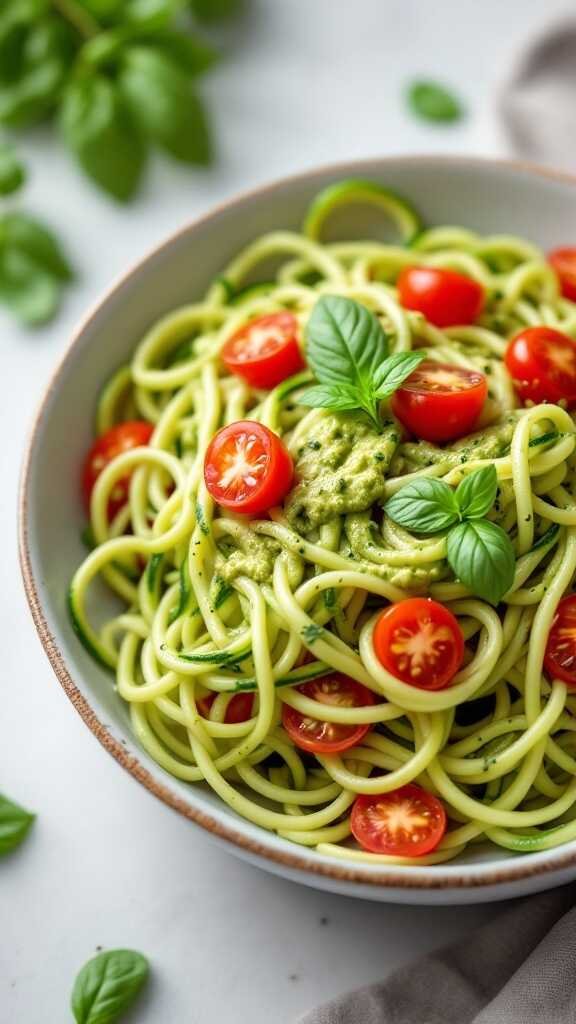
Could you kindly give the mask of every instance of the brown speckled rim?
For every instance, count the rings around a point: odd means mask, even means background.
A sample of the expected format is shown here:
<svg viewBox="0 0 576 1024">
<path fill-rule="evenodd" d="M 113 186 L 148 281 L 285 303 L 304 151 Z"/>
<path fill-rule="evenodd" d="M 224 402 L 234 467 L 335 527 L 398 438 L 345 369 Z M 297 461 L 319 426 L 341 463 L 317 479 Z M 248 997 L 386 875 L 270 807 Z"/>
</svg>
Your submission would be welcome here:
<svg viewBox="0 0 576 1024">
<path fill-rule="evenodd" d="M 147 790 L 171 808 L 246 855 L 269 864 L 270 868 L 322 877 L 335 883 L 355 883 L 391 890 L 461 890 L 493 887 L 576 868 L 576 848 L 558 848 L 547 857 L 532 855 L 504 862 L 496 868 L 484 864 L 437 866 L 424 875 L 421 867 L 415 875 L 412 868 L 380 870 L 335 860 L 332 864 L 315 858 L 306 850 L 294 845 L 294 852 L 273 848 L 266 841 L 267 833 L 262 829 L 262 841 L 258 841 L 187 802 L 159 780 L 120 742 L 112 736 L 75 683 L 70 670 L 49 628 L 33 570 L 30 546 L 28 507 L 32 464 L 42 422 L 51 396 L 83 333 L 99 312 L 127 281 L 135 276 L 149 259 L 157 256 L 184 234 L 209 222 L 230 208 L 241 206 L 244 202 L 293 184 L 308 182 L 329 175 L 337 176 L 380 175 L 388 167 L 421 161 L 445 166 L 501 168 L 553 180 L 576 187 L 576 177 L 529 163 L 500 159 L 460 156 L 440 156 L 421 154 L 337 163 L 277 180 L 270 185 L 244 192 L 212 209 L 207 215 L 189 222 L 122 274 L 92 307 L 73 333 L 70 344 L 55 370 L 33 421 L 22 466 L 19 499 L 19 555 L 25 591 L 39 637 L 57 678 L 75 708 L 103 747 Z M 502 899 L 512 894 L 503 892 Z"/>
</svg>

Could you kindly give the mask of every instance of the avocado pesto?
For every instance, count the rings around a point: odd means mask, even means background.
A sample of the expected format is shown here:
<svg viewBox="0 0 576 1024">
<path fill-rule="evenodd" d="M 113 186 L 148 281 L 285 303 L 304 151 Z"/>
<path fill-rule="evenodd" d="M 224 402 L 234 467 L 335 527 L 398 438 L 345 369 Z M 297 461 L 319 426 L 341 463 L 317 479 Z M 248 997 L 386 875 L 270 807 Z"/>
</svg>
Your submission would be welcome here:
<svg viewBox="0 0 576 1024">
<path fill-rule="evenodd" d="M 97 414 L 97 437 L 84 465 L 83 489 L 90 516 L 91 549 L 72 580 L 69 601 L 74 630 L 94 659 L 115 673 L 118 699 L 127 703 L 136 741 L 161 768 L 185 784 L 208 786 L 233 812 L 310 854 L 377 864 L 439 864 L 487 842 L 524 854 L 576 840 L 576 430 L 576 304 L 561 294 L 555 273 L 533 244 L 507 234 L 484 237 L 462 227 L 425 227 L 413 204 L 378 183 L 354 180 L 332 184 L 312 202 L 301 233 L 280 228 L 257 239 L 234 258 L 203 296 L 152 324 L 129 362 L 103 388 Z M 395 242 L 321 241 L 333 212 L 367 205 L 396 235 Z M 91 620 L 89 590 L 98 577 L 113 593 L 109 619 L 99 626 Z M 562 373 L 531 372 L 520 362 L 528 345 L 534 362 L 558 350 Z"/>
</svg>

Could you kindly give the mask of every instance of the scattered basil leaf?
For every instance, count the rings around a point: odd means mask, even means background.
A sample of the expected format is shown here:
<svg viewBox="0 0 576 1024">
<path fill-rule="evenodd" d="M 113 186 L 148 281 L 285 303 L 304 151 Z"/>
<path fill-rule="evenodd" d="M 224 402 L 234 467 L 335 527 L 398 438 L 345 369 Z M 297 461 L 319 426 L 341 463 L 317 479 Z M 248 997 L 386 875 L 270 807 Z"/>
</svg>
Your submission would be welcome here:
<svg viewBox="0 0 576 1024">
<path fill-rule="evenodd" d="M 410 84 L 408 91 L 408 103 L 414 114 L 420 118 L 429 121 L 450 123 L 463 118 L 463 109 L 461 103 L 453 93 L 439 83 L 429 80 L 417 80 Z"/>
<path fill-rule="evenodd" d="M 23 251 L 3 246 L 0 250 L 0 303 L 26 325 L 35 326 L 45 323 L 53 317 L 59 306 L 61 295 L 61 285 L 52 275 L 41 267 Z"/>
<path fill-rule="evenodd" d="M 334 385 L 318 385 L 308 388 L 298 399 L 299 403 L 308 406 L 320 408 L 327 408 L 340 411 L 358 409 L 358 392 L 353 386 L 344 384 Z"/>
<path fill-rule="evenodd" d="M 404 528 L 416 533 L 435 533 L 449 528 L 460 521 L 459 509 L 454 490 L 445 482 L 431 478 L 419 477 L 402 488 L 385 503 L 384 511 L 393 521 Z"/>
<path fill-rule="evenodd" d="M 123 20 L 129 23 L 133 23 L 150 31 L 155 31 L 170 24 L 183 5 L 182 0 L 128 0 L 124 4 L 122 12 Z"/>
<path fill-rule="evenodd" d="M 208 22 L 223 19 L 238 14 L 244 5 L 244 0 L 190 0 L 190 5 L 194 14 L 200 19 Z"/>
<path fill-rule="evenodd" d="M 0 237 L 10 246 L 21 250 L 48 272 L 58 279 L 65 282 L 70 281 L 73 277 L 73 271 L 56 238 L 47 228 L 35 219 L 22 212 L 12 212 L 4 215 L 0 220 Z"/>
<path fill-rule="evenodd" d="M 511 587 L 514 580 L 515 568 L 515 554 L 510 538 L 501 527 L 483 518 L 462 523 L 454 527 L 447 536 L 447 559 L 455 575 L 474 594 L 493 604 L 497 604 Z"/>
<path fill-rule="evenodd" d="M 156 34 L 154 38 L 155 48 L 161 51 L 191 76 L 201 75 L 211 69 L 219 61 L 219 54 L 212 46 L 199 36 L 192 34 L 186 34 L 176 31 L 166 30 Z"/>
<path fill-rule="evenodd" d="M 0 793 L 0 856 L 9 853 L 20 845 L 25 838 L 36 816 L 30 813 L 4 796 Z"/>
<path fill-rule="evenodd" d="M 490 465 L 466 475 L 456 489 L 455 496 L 462 518 L 467 520 L 483 518 L 493 507 L 498 487 L 498 480 L 495 465 Z"/>
<path fill-rule="evenodd" d="M 74 984 L 71 1000 L 72 1009 L 77 1024 L 113 1024 L 132 1004 L 148 978 L 149 966 L 146 958 L 139 953 L 131 950 L 120 949 L 104 952 L 89 960 L 80 971 Z"/>
<path fill-rule="evenodd" d="M 133 46 L 125 50 L 118 80 L 118 87 L 133 118 L 143 133 L 179 160 L 193 164 L 205 164 L 210 161 L 211 149 L 207 123 L 200 100 L 193 92 L 187 74 L 164 54 L 151 47 Z"/>
<path fill-rule="evenodd" d="M 84 170 L 95 182 L 120 201 L 130 200 L 137 190 L 145 163 L 145 149 L 140 133 L 135 127 L 114 84 L 102 75 L 95 75 L 89 78 L 79 79 L 70 84 L 65 95 L 61 115 L 61 125 L 65 141 L 77 158 Z"/>
<path fill-rule="evenodd" d="M 377 369 L 374 375 L 375 398 L 380 399 L 390 397 L 394 392 L 415 369 L 424 358 L 424 352 L 408 352 L 396 353 L 388 357 Z"/>
<path fill-rule="evenodd" d="M 18 191 L 24 183 L 26 177 L 24 168 L 17 156 L 15 148 L 12 144 L 4 141 L 0 141 L 0 195 L 9 195 Z"/>
</svg>

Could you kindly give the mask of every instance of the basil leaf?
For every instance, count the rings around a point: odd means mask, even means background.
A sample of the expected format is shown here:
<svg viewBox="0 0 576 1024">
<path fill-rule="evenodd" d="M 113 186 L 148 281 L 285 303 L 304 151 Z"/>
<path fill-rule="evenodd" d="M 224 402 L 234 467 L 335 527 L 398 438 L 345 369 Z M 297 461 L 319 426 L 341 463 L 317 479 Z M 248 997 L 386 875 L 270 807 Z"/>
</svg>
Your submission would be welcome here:
<svg viewBox="0 0 576 1024">
<path fill-rule="evenodd" d="M 16 192 L 21 188 L 25 181 L 25 171 L 23 166 L 18 159 L 14 146 L 7 142 L 0 142 L 0 195 L 9 195 Z"/>
<path fill-rule="evenodd" d="M 515 567 L 515 553 L 509 537 L 502 528 L 491 522 L 481 519 L 462 523 L 452 529 L 447 537 L 447 559 L 456 576 L 474 594 L 493 604 L 497 604 L 511 587 L 514 579 Z"/>
<path fill-rule="evenodd" d="M 203 165 L 209 163 L 211 156 L 211 146 L 207 123 L 201 103 L 191 88 L 188 76 L 163 53 L 153 47 L 133 46 L 125 51 L 118 81 L 120 91 L 135 121 L 143 132 L 176 158 L 184 162 Z"/>
<path fill-rule="evenodd" d="M 0 233 L 8 246 L 21 250 L 43 269 L 65 283 L 73 278 L 73 271 L 63 252 L 59 243 L 53 234 L 33 217 L 21 212 L 7 213 L 0 221 Z"/>
<path fill-rule="evenodd" d="M 319 385 L 311 387 L 301 394 L 298 399 L 299 404 L 307 406 L 337 410 L 351 410 L 359 408 L 359 395 L 357 390 L 354 386 L 342 384 L 337 385 Z"/>
<path fill-rule="evenodd" d="M 219 61 L 219 53 L 201 37 L 191 34 L 166 30 L 155 35 L 155 45 L 157 49 L 162 51 L 172 62 L 178 65 L 191 76 L 203 74 Z"/>
<path fill-rule="evenodd" d="M 388 357 L 375 372 L 373 383 L 375 389 L 375 397 L 380 400 L 389 397 L 415 369 L 424 358 L 424 352 L 400 352 Z"/>
<path fill-rule="evenodd" d="M 9 853 L 21 844 L 25 838 L 36 816 L 27 811 L 4 796 L 0 793 L 0 856 Z"/>
<path fill-rule="evenodd" d="M 24 71 L 16 81 L 0 86 L 0 122 L 13 127 L 22 127 L 40 120 L 49 112 L 55 101 L 64 79 L 65 69 L 63 62 L 58 58 L 45 61 L 36 66 Z"/>
<path fill-rule="evenodd" d="M 54 276 L 43 269 L 24 252 L 13 248 L 4 247 L 0 252 L 0 304 L 4 305 L 19 319 L 26 324 L 33 326 L 41 324 L 51 319 L 59 307 L 61 294 L 61 286 Z"/>
<path fill-rule="evenodd" d="M 77 1024 L 113 1024 L 132 1003 L 148 978 L 149 968 L 146 958 L 134 951 L 119 949 L 102 953 L 87 962 L 78 974 L 73 989 L 71 1000 L 72 1009 Z"/>
<path fill-rule="evenodd" d="M 449 528 L 459 521 L 459 511 L 454 491 L 443 481 L 422 477 L 404 486 L 385 503 L 384 512 L 397 524 L 416 533 L 435 533 Z"/>
<path fill-rule="evenodd" d="M 467 520 L 483 518 L 493 507 L 498 487 L 497 473 L 494 464 L 481 468 L 464 477 L 456 490 L 455 495 L 462 518 Z"/>
<path fill-rule="evenodd" d="M 440 122 L 453 122 L 459 120 L 463 115 L 463 109 L 459 101 L 454 94 L 448 91 L 444 86 L 429 80 L 418 80 L 411 84 L 408 91 L 408 102 L 414 114 L 424 120 Z"/>
<path fill-rule="evenodd" d="M 182 6 L 182 0 L 129 0 L 124 5 L 122 12 L 123 20 L 129 23 L 133 23 L 150 31 L 154 31 L 168 25 Z"/>
<path fill-rule="evenodd" d="M 119 94 L 112 83 L 101 74 L 88 78 L 74 81 L 66 90 L 61 115 L 61 125 L 65 141 L 77 158 L 86 173 L 103 189 L 119 200 L 126 201 L 134 195 L 139 185 L 145 161 L 145 148 L 139 132 L 129 116 Z"/>
<path fill-rule="evenodd" d="M 339 296 L 324 296 L 318 300 L 314 307 L 306 328 L 306 336 L 308 361 L 319 382 L 323 384 L 348 383 L 368 392 L 372 391 L 372 383 L 375 372 L 388 355 L 387 338 L 376 316 L 364 306 L 354 300 Z"/>
<path fill-rule="evenodd" d="M 190 0 L 190 4 L 194 14 L 201 20 L 210 21 L 214 21 L 237 14 L 243 6 L 245 0 Z"/>
</svg>

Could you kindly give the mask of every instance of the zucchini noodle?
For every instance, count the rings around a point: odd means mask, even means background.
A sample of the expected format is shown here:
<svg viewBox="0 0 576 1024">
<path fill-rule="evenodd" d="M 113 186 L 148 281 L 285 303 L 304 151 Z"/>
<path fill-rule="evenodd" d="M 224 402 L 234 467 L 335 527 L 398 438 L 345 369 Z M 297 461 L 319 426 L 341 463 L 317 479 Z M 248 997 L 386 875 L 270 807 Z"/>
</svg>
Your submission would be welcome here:
<svg viewBox="0 0 576 1024">
<path fill-rule="evenodd" d="M 129 707 L 133 730 L 143 748 L 167 772 L 185 782 L 207 784 L 233 811 L 259 826 L 324 853 L 370 863 L 411 863 L 410 859 L 361 852 L 350 838 L 350 809 L 358 794 L 382 794 L 414 781 L 443 800 L 449 827 L 438 848 L 419 863 L 445 862 L 480 842 L 520 853 L 542 850 L 576 839 L 576 696 L 542 672 L 547 637 L 558 602 L 572 587 L 576 569 L 576 436 L 573 418 L 561 405 L 519 406 L 502 360 L 508 337 L 527 326 L 546 323 L 576 338 L 576 305 L 560 296 L 555 276 L 535 245 L 508 235 L 482 237 L 460 227 L 421 228 L 416 212 L 399 197 L 367 183 L 341 183 L 314 203 L 301 234 L 281 230 L 257 239 L 234 259 L 199 302 L 174 311 L 151 327 L 133 356 L 102 389 L 96 420 L 98 434 L 137 416 L 154 425 L 150 445 L 119 453 L 99 474 L 91 496 L 92 549 L 72 580 L 69 605 L 78 636 L 97 660 L 115 673 L 118 695 Z M 306 480 L 329 474 L 321 453 L 345 423 L 359 424 L 358 415 L 306 408 L 298 398 L 312 378 L 307 370 L 266 393 L 227 373 L 218 356 L 226 340 L 252 318 L 288 309 L 303 328 L 320 295 L 352 297 L 376 314 L 388 335 L 392 352 L 425 349 L 427 359 L 482 371 L 489 383 L 486 421 L 477 432 L 447 446 L 403 440 L 393 419 L 380 437 L 365 425 L 357 445 L 373 446 L 381 488 L 361 509 L 330 493 L 320 514 L 305 516 L 292 493 L 264 519 L 237 517 L 214 504 L 203 483 L 205 449 L 219 427 L 247 417 L 280 434 Z M 454 487 L 469 473 L 491 463 L 497 470 L 499 493 L 490 517 L 510 534 L 516 557 L 515 581 L 497 609 L 473 596 L 451 573 L 444 534 L 423 539 L 397 526 L 381 512 L 385 501 L 410 480 L 432 476 Z M 435 692 L 415 688 L 390 675 L 375 654 L 371 632 L 380 609 L 413 594 L 427 594 L 444 603 L 459 620 L 465 640 L 465 659 L 451 685 Z M 458 270 L 481 283 L 487 299 L 477 324 L 441 330 L 399 304 L 395 283 L 401 270 L 415 263 Z M 282 705 L 324 722 L 371 726 L 358 745 L 336 756 L 302 754 L 282 727 Z M 402 235 L 401 242 L 321 241 L 329 214 L 355 202 L 374 203 L 374 217 L 389 215 Z M 376 702 L 361 708 L 314 702 L 299 686 L 333 671 L 343 673 L 371 690 Z M 117 615 L 98 623 L 87 591 L 99 576 L 116 597 Z M 225 714 L 232 698 L 253 693 L 251 718 L 228 722 Z M 116 485 L 130 477 L 127 503 L 109 520 L 110 499 Z M 358 485 L 353 461 L 347 462 L 352 488 Z"/>
</svg>

